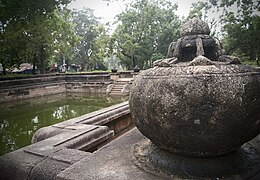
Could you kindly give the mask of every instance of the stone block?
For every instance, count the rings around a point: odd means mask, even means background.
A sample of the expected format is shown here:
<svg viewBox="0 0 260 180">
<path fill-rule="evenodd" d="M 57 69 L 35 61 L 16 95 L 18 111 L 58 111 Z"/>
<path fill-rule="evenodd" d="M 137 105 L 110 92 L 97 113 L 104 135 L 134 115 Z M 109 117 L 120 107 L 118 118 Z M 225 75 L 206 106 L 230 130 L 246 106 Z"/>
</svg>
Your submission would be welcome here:
<svg viewBox="0 0 260 180">
<path fill-rule="evenodd" d="M 59 173 L 56 178 L 59 180 L 78 180 L 93 179 L 104 180 L 108 179 L 121 180 L 137 179 L 148 180 L 155 179 L 160 180 L 164 178 L 158 177 L 140 170 L 133 162 L 131 158 L 132 158 L 132 145 L 142 139 L 143 137 L 138 130 L 135 129 L 120 137 L 114 141 L 103 147 L 99 150 L 71 166 L 65 170 Z"/>
<path fill-rule="evenodd" d="M 15 180 L 28 179 L 28 178 L 33 167 L 44 159 L 44 157 L 33 154 L 27 153 L 22 150 L 17 150 L 17 151 L 10 153 L 4 155 L 0 157 L 0 179 L 7 180 Z"/>
<path fill-rule="evenodd" d="M 56 152 L 50 155 L 44 159 L 32 168 L 30 175 L 28 179 L 46 180 L 47 179 L 56 179 L 57 174 L 64 170 L 73 164 L 88 156 L 90 153 L 85 152 L 74 149 L 63 149 L 61 150 Z"/>
<path fill-rule="evenodd" d="M 69 164 L 73 164 L 77 162 L 90 155 L 92 153 L 82 151 L 75 149 L 69 149 L 65 148 L 67 149 L 61 149 L 61 150 L 54 153 L 50 155 L 49 154 L 49 158 L 54 159 L 52 160 L 64 162 Z"/>
</svg>

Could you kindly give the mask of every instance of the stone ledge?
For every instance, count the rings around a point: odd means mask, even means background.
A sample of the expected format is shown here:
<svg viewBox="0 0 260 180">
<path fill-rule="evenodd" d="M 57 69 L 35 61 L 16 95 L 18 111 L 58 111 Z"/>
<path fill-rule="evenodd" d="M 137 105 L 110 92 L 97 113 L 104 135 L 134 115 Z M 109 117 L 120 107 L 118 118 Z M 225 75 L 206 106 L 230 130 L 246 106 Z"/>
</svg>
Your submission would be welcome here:
<svg viewBox="0 0 260 180">
<path fill-rule="evenodd" d="M 59 149 L 44 156 L 40 156 L 27 152 L 23 150 L 19 150 L 12 153 L 7 154 L 1 157 L 0 158 L 0 179 L 9 180 L 35 179 L 39 180 L 42 179 L 54 179 L 58 173 L 62 171 L 73 164 L 77 162 L 83 158 L 87 157 L 90 153 L 85 152 L 74 149 Z"/>
<path fill-rule="evenodd" d="M 87 124 L 93 123 L 94 124 L 102 125 L 104 124 L 97 122 L 101 120 L 104 116 L 109 117 L 121 111 L 123 111 L 129 109 L 128 101 L 127 101 L 116 105 L 115 105 L 93 112 L 74 118 L 71 119 L 54 125 L 51 127 L 64 128 L 68 126 L 72 126 L 76 124 L 82 123 Z"/>
<path fill-rule="evenodd" d="M 131 125 L 131 121 L 128 102 L 124 102 L 119 104 L 90 113 L 55 125 L 43 128 L 37 131 L 32 141 L 35 143 L 10 153 L 4 155 L 0 157 L 0 179 L 14 180 L 27 179 L 56 179 L 57 174 L 83 159 L 89 156 L 92 152 L 106 144 L 112 139 L 116 138 L 113 131 L 120 132 Z M 109 125 L 107 126 L 102 126 L 104 123 Z M 86 124 L 88 123 L 94 123 L 92 124 Z M 94 124 L 100 124 L 98 125 L 92 125 Z M 90 151 L 88 152 L 82 152 L 84 151 Z"/>
<path fill-rule="evenodd" d="M 113 131 L 109 130 L 107 126 L 83 125 L 85 127 L 77 128 L 72 128 L 74 129 L 54 136 L 50 138 L 43 140 L 39 142 L 25 147 L 13 152 L 4 155 L 0 157 L 0 179 L 11 179 L 9 180 L 18 179 L 53 179 L 57 174 L 78 161 L 90 154 L 82 151 L 78 151 L 78 149 L 86 150 L 92 148 L 98 144 L 107 140 L 112 137 Z"/>
<path fill-rule="evenodd" d="M 58 174 L 56 178 L 59 180 L 75 180 L 96 179 L 100 180 L 111 179 L 121 180 L 136 179 L 148 180 L 153 179 L 159 180 L 168 179 L 246 179 L 255 180 L 260 178 L 260 172 L 255 170 L 259 169 L 259 163 L 254 165 L 254 162 L 250 164 L 243 164 L 245 159 L 234 158 L 234 154 L 227 155 L 228 162 L 223 162 L 223 167 L 219 167 L 215 165 L 221 165 L 222 163 L 218 164 L 221 160 L 226 158 L 220 157 L 220 161 L 217 161 L 217 164 L 214 164 L 215 160 L 211 161 L 211 158 L 204 158 L 202 161 L 208 162 L 207 166 L 203 166 L 205 163 L 201 165 L 201 160 L 197 161 L 196 158 L 186 158 L 182 159 L 183 157 L 173 155 L 175 159 L 172 159 L 176 168 L 171 169 L 175 175 L 165 175 L 161 170 L 157 171 L 156 167 L 152 167 L 148 165 L 141 160 L 143 164 L 141 168 L 137 165 L 136 158 L 134 155 L 135 151 L 135 146 L 147 140 L 139 131 L 135 128 L 122 136 L 103 147 L 97 151 L 74 164 Z M 243 148 L 247 149 L 244 152 L 255 151 L 256 154 L 259 153 L 260 144 L 260 135 L 253 140 L 245 144 Z M 219 172 L 226 168 L 227 174 L 217 174 L 217 176 L 208 177 L 202 176 L 210 172 Z M 148 158 L 148 154 L 142 150 L 140 155 L 144 158 Z M 247 158 L 247 162 L 250 162 L 252 156 L 245 154 L 244 158 Z M 200 177 L 194 177 L 190 172 L 195 173 Z M 236 169 L 237 171 L 228 172 L 228 169 Z M 168 163 L 167 159 L 162 159 L 163 163 Z M 184 173 L 183 172 L 187 174 L 181 176 L 180 173 Z M 259 160 L 259 154 L 255 157 Z M 228 167 L 224 166 L 228 164 Z"/>
<path fill-rule="evenodd" d="M 143 139 L 145 137 L 135 128 L 117 139 L 108 144 L 89 156 L 86 157 L 58 174 L 56 178 L 59 180 L 76 180 L 97 179 L 101 180 L 110 179 L 121 180 L 136 179 L 149 180 L 154 179 L 159 180 L 164 179 L 157 176 L 153 175 L 141 170 L 133 163 L 132 158 L 132 152 L 133 145 Z"/>
<path fill-rule="evenodd" d="M 85 75 L 70 75 L 42 77 L 31 78 L 12 80 L 8 80 L 0 81 L 0 103 L 13 100 L 29 98 L 60 93 L 71 92 L 79 92 L 96 93 L 100 93 L 105 94 L 107 86 L 114 82 L 110 78 L 110 74 L 106 73 L 107 74 L 97 74 L 93 74 Z"/>
</svg>

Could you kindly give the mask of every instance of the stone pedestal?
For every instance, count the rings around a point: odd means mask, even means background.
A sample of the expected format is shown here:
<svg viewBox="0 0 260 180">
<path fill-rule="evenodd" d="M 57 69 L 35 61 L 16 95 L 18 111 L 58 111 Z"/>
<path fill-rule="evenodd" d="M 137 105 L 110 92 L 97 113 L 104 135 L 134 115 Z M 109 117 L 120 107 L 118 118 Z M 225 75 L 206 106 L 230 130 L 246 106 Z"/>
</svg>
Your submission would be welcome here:
<svg viewBox="0 0 260 180">
<path fill-rule="evenodd" d="M 197 160 L 197 158 L 191 158 L 183 156 L 173 155 L 171 154 L 169 159 L 167 151 L 162 153 L 155 147 L 150 147 L 149 141 L 135 128 L 102 148 L 98 151 L 90 155 L 58 174 L 57 179 L 62 180 L 70 180 L 75 179 L 79 180 L 88 179 L 110 179 L 123 180 L 136 179 L 149 180 L 154 179 L 158 180 L 173 179 L 248 179 L 255 180 L 260 178 L 260 167 L 259 163 L 260 159 L 259 153 L 260 149 L 260 137 L 259 137 L 243 146 L 243 150 L 237 152 L 221 158 L 208 158 Z M 153 153 L 148 154 L 149 151 Z"/>
<path fill-rule="evenodd" d="M 154 62 L 154 67 L 143 71 L 136 77 L 132 85 L 129 102 L 132 118 L 140 132 L 149 139 L 152 143 L 143 142 L 135 146 L 135 156 L 140 167 L 151 173 L 158 172 L 163 174 L 167 178 L 171 177 L 176 178 L 232 178 L 249 179 L 260 170 L 259 152 L 256 146 L 258 140 L 250 141 L 260 134 L 260 71 L 253 67 L 241 64 L 239 58 L 231 56 L 224 55 L 219 41 L 209 36 L 210 32 L 208 25 L 201 20 L 194 18 L 183 25 L 181 29 L 181 38 L 169 45 L 167 59 L 161 59 Z"/>
</svg>

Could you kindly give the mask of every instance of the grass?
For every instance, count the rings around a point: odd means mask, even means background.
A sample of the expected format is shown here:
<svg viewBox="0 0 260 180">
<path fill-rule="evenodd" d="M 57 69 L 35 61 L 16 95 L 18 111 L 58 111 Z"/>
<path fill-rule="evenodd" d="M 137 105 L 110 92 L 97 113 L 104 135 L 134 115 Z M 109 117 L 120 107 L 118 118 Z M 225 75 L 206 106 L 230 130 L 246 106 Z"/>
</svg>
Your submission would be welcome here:
<svg viewBox="0 0 260 180">
<path fill-rule="evenodd" d="M 240 62 L 243 64 L 252 65 L 250 66 L 260 67 L 257 65 L 257 61 L 243 60 Z M 259 62 L 260 64 L 260 61 Z"/>
</svg>

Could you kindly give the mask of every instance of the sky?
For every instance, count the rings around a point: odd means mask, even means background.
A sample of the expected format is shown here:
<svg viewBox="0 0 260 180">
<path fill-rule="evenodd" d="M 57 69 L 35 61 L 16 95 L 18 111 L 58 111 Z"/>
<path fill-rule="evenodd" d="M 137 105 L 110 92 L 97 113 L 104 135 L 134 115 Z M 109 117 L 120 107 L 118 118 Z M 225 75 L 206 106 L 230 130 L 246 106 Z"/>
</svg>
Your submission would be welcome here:
<svg viewBox="0 0 260 180">
<path fill-rule="evenodd" d="M 122 1 L 118 0 L 113 2 L 108 5 L 106 1 L 98 0 L 74 0 L 73 2 L 69 4 L 69 8 L 74 9 L 72 8 L 78 9 L 82 9 L 83 7 L 87 7 L 93 9 L 94 9 L 94 15 L 98 17 L 102 17 L 101 22 L 105 23 L 109 22 L 113 22 L 115 16 L 120 13 L 125 9 L 125 4 L 129 3 L 133 0 L 126 0 Z M 169 0 L 174 3 L 178 3 L 178 8 L 177 15 L 182 16 L 188 16 L 189 11 L 192 3 L 194 2 L 198 2 L 200 0 Z"/>
</svg>

